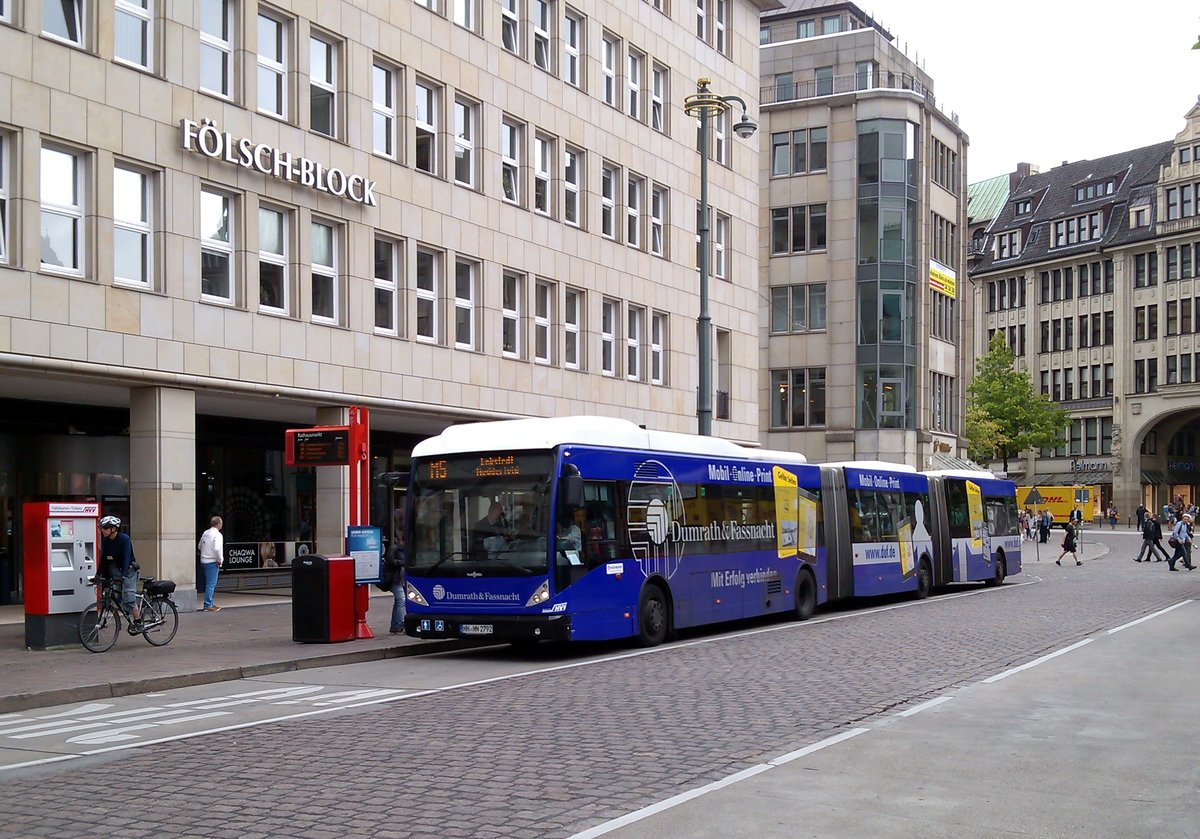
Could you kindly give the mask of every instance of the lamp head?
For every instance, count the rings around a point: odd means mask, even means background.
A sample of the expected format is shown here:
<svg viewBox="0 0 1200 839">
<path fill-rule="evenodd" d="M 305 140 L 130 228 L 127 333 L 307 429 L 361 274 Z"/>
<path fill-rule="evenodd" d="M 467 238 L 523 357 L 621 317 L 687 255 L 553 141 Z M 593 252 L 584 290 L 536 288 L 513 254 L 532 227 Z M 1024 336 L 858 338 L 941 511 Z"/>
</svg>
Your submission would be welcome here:
<svg viewBox="0 0 1200 839">
<path fill-rule="evenodd" d="M 733 130 L 741 139 L 746 140 L 753 136 L 757 129 L 757 124 L 749 118 L 748 114 L 744 113 L 741 120 L 734 124 Z"/>
</svg>

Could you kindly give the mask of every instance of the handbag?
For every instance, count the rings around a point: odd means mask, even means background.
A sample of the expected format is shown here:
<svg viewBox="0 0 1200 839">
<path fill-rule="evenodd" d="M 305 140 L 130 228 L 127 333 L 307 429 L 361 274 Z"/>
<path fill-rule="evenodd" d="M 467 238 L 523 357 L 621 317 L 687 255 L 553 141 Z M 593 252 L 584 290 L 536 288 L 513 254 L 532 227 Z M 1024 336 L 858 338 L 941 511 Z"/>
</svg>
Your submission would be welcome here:
<svg viewBox="0 0 1200 839">
<path fill-rule="evenodd" d="M 1180 547 L 1180 541 L 1173 535 L 1169 537 L 1168 541 L 1168 545 L 1174 549 Z"/>
</svg>

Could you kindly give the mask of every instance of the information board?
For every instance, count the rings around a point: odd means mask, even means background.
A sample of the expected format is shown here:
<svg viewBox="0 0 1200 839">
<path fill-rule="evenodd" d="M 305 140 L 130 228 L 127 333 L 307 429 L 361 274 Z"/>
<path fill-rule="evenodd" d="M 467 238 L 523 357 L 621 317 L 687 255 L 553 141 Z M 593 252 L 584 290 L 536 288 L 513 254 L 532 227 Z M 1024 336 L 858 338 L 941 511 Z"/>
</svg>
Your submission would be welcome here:
<svg viewBox="0 0 1200 839">
<path fill-rule="evenodd" d="M 288 465 L 301 466 L 348 465 L 350 461 L 349 428 L 341 426 L 286 430 L 285 456 Z"/>
<path fill-rule="evenodd" d="M 381 579 L 382 565 L 382 538 L 380 528 L 371 526 L 351 525 L 347 529 L 347 552 L 355 564 L 355 584 L 364 584 L 377 582 Z"/>
</svg>

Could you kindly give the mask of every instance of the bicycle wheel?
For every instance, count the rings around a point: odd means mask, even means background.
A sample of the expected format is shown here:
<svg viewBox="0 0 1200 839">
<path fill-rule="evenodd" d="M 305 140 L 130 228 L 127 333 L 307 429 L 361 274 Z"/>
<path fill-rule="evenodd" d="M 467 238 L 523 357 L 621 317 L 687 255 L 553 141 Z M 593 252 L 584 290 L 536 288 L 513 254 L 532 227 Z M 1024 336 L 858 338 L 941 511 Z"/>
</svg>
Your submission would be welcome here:
<svg viewBox="0 0 1200 839">
<path fill-rule="evenodd" d="M 142 607 L 143 636 L 148 643 L 157 646 L 163 646 L 170 642 L 176 634 L 178 627 L 178 611 L 173 601 L 166 597 L 155 597 L 146 601 Z"/>
<path fill-rule="evenodd" d="M 108 602 L 93 604 L 81 613 L 79 626 L 80 642 L 91 652 L 98 653 L 107 651 L 117 642 L 121 629 L 120 616 Z"/>
</svg>

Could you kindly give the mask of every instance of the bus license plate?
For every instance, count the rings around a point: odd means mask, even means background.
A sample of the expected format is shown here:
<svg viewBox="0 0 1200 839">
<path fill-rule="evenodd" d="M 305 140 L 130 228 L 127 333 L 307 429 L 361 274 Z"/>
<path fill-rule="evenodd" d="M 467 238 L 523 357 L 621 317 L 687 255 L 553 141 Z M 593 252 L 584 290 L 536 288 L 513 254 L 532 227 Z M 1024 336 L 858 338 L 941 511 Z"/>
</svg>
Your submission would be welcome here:
<svg viewBox="0 0 1200 839">
<path fill-rule="evenodd" d="M 493 625 L 487 624 L 464 624 L 459 628 L 462 635 L 489 635 L 493 634 Z"/>
</svg>

